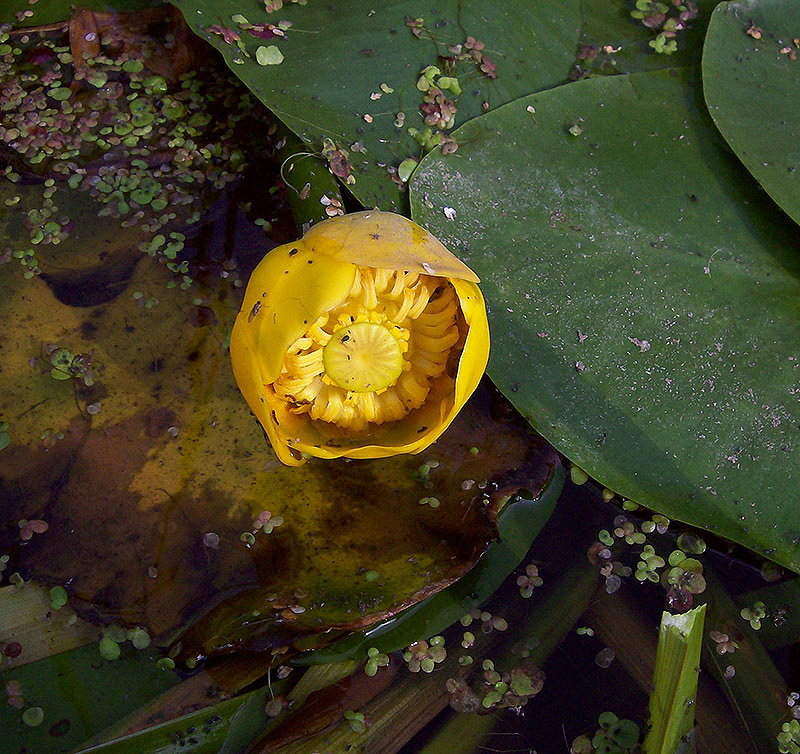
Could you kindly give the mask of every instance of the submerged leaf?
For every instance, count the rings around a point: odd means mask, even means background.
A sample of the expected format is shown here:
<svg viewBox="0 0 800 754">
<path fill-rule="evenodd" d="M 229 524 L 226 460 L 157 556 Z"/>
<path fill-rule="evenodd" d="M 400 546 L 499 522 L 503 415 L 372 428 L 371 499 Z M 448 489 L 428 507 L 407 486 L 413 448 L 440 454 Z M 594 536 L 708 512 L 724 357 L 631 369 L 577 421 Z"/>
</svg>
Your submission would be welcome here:
<svg viewBox="0 0 800 754">
<path fill-rule="evenodd" d="M 261 583 L 245 586 L 206 615 L 180 638 L 183 658 L 243 648 L 268 649 L 284 647 L 306 636 L 333 628 L 351 630 L 367 627 L 430 595 L 464 575 L 496 535 L 496 506 L 517 489 L 539 490 L 550 481 L 558 460 L 547 446 L 529 436 L 515 419 L 497 415 L 486 389 L 479 390 L 446 434 L 421 459 L 408 456 L 372 461 L 314 461 L 299 469 L 280 468 L 272 472 L 272 484 L 283 491 L 285 524 L 252 555 Z M 437 507 L 419 504 L 433 494 L 441 502 Z"/>
<path fill-rule="evenodd" d="M 84 616 L 143 626 L 155 641 L 174 634 L 190 618 L 218 605 L 184 640 L 185 653 L 201 654 L 243 646 L 262 648 L 285 646 L 302 635 L 332 628 L 366 626 L 453 582 L 473 564 L 495 535 L 495 506 L 500 499 L 522 487 L 536 493 L 549 479 L 557 458 L 483 390 L 439 441 L 421 456 L 385 461 L 312 461 L 300 469 L 283 467 L 273 458 L 260 428 L 237 391 L 224 344 L 242 295 L 218 277 L 206 290 L 189 293 L 167 288 L 171 275 L 145 260 L 135 269 L 128 290 L 145 290 L 161 302 L 155 310 L 140 308 L 127 294 L 81 310 L 59 302 L 42 279 L 24 280 L 9 267 L 0 268 L 0 311 L 7 325 L 4 346 L 9 368 L 0 373 L 3 395 L 20 410 L 11 415 L 14 442 L 0 455 L 0 485 L 6 521 L 0 551 L 16 553 L 20 573 L 51 583 L 69 583 L 70 606 Z M 37 362 L 40 345 L 28 337 L 33 326 L 43 343 L 55 343 L 75 354 L 89 354 L 104 367 L 92 387 L 50 378 L 50 362 Z M 20 548 L 14 537 L 19 519 L 45 519 L 50 527 Z M 191 297 L 200 293 L 215 306 L 199 319 Z M 41 441 L 43 427 L 61 435 L 61 439 Z M 102 395 L 102 412 L 83 412 Z M 437 498 L 440 506 L 420 505 L 422 498 Z"/>
</svg>

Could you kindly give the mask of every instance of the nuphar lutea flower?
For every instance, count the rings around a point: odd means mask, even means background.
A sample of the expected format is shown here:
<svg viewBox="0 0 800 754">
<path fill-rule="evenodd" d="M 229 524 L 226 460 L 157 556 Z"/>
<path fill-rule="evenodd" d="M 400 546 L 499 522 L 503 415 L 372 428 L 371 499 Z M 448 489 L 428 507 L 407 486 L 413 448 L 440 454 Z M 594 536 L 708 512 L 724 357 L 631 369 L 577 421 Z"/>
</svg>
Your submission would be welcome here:
<svg viewBox="0 0 800 754">
<path fill-rule="evenodd" d="M 272 249 L 253 271 L 231 337 L 231 359 L 238 386 L 265 430 L 280 461 L 297 466 L 306 456 L 372 458 L 422 451 L 440 436 L 477 386 L 488 360 L 489 334 L 484 301 L 475 274 L 427 231 L 400 215 L 374 210 L 332 218 L 312 227 L 301 240 Z"/>
</svg>

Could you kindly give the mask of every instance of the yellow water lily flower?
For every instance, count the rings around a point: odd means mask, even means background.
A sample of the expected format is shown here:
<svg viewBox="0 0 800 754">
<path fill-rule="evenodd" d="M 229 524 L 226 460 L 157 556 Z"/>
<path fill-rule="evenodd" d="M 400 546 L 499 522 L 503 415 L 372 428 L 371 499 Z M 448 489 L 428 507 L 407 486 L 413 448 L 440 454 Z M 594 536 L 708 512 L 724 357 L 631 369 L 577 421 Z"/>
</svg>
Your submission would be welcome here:
<svg viewBox="0 0 800 754">
<path fill-rule="evenodd" d="M 253 271 L 231 335 L 230 349 L 234 374 L 242 394 L 265 429 L 279 460 L 288 465 L 300 465 L 308 455 L 323 458 L 379 458 L 401 453 L 418 453 L 435 441 L 448 426 L 479 383 L 489 356 L 489 329 L 478 277 L 428 232 L 403 216 L 372 209 L 329 219 L 312 227 L 299 241 L 272 249 Z"/>
</svg>

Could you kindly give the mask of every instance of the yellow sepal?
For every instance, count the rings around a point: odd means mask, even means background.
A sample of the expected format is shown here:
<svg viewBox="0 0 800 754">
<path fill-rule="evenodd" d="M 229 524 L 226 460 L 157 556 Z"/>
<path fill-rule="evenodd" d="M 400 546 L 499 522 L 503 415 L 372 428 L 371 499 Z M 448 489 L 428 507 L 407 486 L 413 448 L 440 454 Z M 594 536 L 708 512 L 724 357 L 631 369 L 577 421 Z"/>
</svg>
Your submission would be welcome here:
<svg viewBox="0 0 800 754">
<path fill-rule="evenodd" d="M 402 270 L 441 277 L 461 279 L 478 283 L 479 277 L 429 232 L 401 215 L 377 210 L 370 210 L 348 214 L 316 225 L 304 234 L 303 240 L 308 249 L 336 260 L 357 265 L 396 270 Z"/>
<path fill-rule="evenodd" d="M 286 350 L 321 314 L 341 303 L 346 297 L 353 283 L 355 272 L 353 265 L 311 252 L 302 239 L 294 243 L 282 245 L 270 251 L 255 268 L 249 280 L 241 310 L 235 321 L 231 337 L 231 348 L 234 365 L 240 360 L 233 354 L 234 348 L 245 347 L 249 349 L 249 357 L 258 359 L 260 376 L 265 383 L 272 383 L 279 376 Z"/>
</svg>

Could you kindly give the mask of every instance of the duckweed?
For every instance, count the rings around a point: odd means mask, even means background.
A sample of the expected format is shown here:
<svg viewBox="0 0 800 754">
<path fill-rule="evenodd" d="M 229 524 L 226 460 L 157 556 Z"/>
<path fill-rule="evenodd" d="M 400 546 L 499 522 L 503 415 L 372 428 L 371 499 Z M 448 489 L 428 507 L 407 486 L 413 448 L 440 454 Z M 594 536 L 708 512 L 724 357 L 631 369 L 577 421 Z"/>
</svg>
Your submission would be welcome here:
<svg viewBox="0 0 800 754">
<path fill-rule="evenodd" d="M 155 234 L 171 225 L 197 222 L 201 208 L 213 199 L 213 194 L 235 181 L 248 162 L 240 146 L 245 143 L 263 149 L 254 136 L 268 129 L 268 115 L 255 98 L 219 67 L 210 65 L 169 79 L 148 69 L 144 59 L 133 58 L 130 48 L 119 53 L 103 46 L 100 54 L 74 69 L 66 38 L 62 31 L 50 30 L 20 40 L 18 46 L 7 45 L 9 26 L 1 26 L 0 89 L 4 114 L 0 132 L 0 144 L 17 156 L 28 183 L 41 176 L 44 186 L 40 202 L 31 191 L 6 205 L 20 213 L 29 234 L 17 240 L 11 256 L 23 266 L 25 279 L 42 273 L 36 249 L 61 242 L 70 235 L 71 221 L 61 216 L 58 193 L 67 189 L 86 193 L 97 205 L 97 214 L 119 219 L 123 228 L 138 224 L 145 233 Z M 176 260 L 184 245 L 172 242 L 151 254 L 165 263 Z M 0 177 L 16 183 L 23 177 L 8 164 L 0 173 Z M 184 289 L 188 270 L 180 269 Z"/>
<path fill-rule="evenodd" d="M 121 651 L 120 645 L 110 637 L 104 636 L 99 643 L 99 652 L 101 657 L 107 660 L 112 661 L 117 659 L 120 657 Z"/>
<path fill-rule="evenodd" d="M 37 706 L 25 708 L 22 714 L 22 720 L 24 724 L 30 727 L 36 727 L 42 724 L 45 718 L 45 714 L 42 708 Z"/>
</svg>

